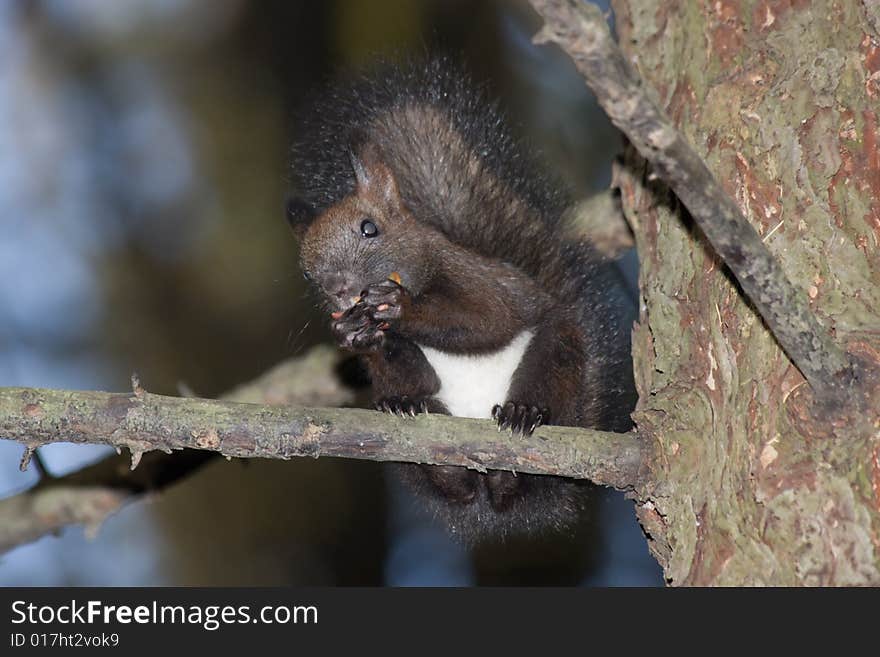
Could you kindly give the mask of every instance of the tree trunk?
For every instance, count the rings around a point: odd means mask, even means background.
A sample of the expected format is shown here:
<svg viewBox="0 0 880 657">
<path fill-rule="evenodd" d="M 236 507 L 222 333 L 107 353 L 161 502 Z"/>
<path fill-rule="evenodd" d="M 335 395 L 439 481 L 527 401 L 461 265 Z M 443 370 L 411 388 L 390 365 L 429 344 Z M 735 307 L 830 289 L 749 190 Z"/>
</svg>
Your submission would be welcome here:
<svg viewBox="0 0 880 657">
<path fill-rule="evenodd" d="M 639 435 L 655 444 L 658 456 L 651 467 L 654 484 L 635 490 L 638 515 L 670 583 L 692 585 L 844 585 L 880 583 L 880 422 L 876 405 L 847 419 L 828 420 L 814 414 L 810 387 L 781 350 L 705 239 L 664 187 L 652 179 L 643 162 L 632 152 L 616 173 L 625 212 L 635 234 L 641 262 L 642 313 L 633 338 L 636 379 L 641 399 L 635 416 Z M 619 46 L 656 94 L 656 98 L 738 204 L 793 282 L 807 293 L 820 322 L 848 352 L 874 365 L 880 360 L 880 38 L 880 3 L 876 0 L 614 0 Z"/>
</svg>

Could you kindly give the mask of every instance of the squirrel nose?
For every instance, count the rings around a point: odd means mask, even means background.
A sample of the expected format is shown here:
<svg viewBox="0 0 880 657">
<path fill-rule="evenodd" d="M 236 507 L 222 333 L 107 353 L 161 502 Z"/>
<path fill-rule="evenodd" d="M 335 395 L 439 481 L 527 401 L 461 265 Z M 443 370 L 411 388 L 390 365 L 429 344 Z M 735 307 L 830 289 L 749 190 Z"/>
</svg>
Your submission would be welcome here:
<svg viewBox="0 0 880 657">
<path fill-rule="evenodd" d="M 332 296 L 334 296 L 340 299 L 346 299 L 353 296 L 352 290 L 353 286 L 351 279 L 347 276 L 336 274 L 328 278 L 326 288 Z"/>
</svg>

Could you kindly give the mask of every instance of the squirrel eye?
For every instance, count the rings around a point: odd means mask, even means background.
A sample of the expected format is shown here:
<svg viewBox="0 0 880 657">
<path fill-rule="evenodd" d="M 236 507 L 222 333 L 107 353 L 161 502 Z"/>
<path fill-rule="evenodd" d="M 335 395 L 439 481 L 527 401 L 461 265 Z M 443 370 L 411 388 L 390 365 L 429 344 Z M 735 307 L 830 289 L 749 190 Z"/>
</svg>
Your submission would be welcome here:
<svg viewBox="0 0 880 657">
<path fill-rule="evenodd" d="M 371 238 L 376 236 L 380 233 L 377 227 L 371 220 L 366 219 L 361 222 L 360 229 L 361 233 L 364 238 Z"/>
<path fill-rule="evenodd" d="M 312 281 L 312 276 L 310 272 L 306 270 L 302 270 L 304 271 L 302 272 L 304 280 L 308 281 Z"/>
</svg>

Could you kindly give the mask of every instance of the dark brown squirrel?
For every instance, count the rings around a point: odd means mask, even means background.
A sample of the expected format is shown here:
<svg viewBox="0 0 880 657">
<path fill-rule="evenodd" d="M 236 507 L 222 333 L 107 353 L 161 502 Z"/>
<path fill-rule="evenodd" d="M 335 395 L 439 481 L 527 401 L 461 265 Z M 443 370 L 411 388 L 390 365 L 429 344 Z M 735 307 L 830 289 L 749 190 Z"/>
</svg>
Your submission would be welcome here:
<svg viewBox="0 0 880 657">
<path fill-rule="evenodd" d="M 500 428 L 529 436 L 542 423 L 627 431 L 635 398 L 629 349 L 629 309 L 611 264 L 586 243 L 564 240 L 562 215 L 568 200 L 510 134 L 499 111 L 457 65 L 440 58 L 421 63 L 387 66 L 376 73 L 331 89 L 315 104 L 294 151 L 293 177 L 300 196 L 288 204 L 288 218 L 300 237 L 303 274 L 318 288 L 332 317 L 332 331 L 341 347 L 363 354 L 371 374 L 375 408 L 396 414 L 438 413 L 495 419 Z M 582 506 L 584 486 L 570 479 L 493 471 L 483 474 L 462 467 L 395 464 L 395 471 L 454 533 L 467 542 L 570 525 Z"/>
</svg>

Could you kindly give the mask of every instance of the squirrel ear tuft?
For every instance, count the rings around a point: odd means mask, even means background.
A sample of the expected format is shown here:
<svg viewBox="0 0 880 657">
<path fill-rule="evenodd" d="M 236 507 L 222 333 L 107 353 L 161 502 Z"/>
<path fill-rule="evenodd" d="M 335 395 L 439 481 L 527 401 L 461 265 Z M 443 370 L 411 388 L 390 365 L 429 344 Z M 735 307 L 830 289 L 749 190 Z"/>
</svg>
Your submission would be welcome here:
<svg viewBox="0 0 880 657">
<path fill-rule="evenodd" d="M 389 203 L 399 203 L 399 193 L 396 179 L 390 168 L 383 162 L 376 146 L 368 143 L 361 147 L 359 152 L 351 151 L 350 156 L 351 164 L 356 177 L 357 193 L 371 196 Z"/>
<path fill-rule="evenodd" d="M 359 155 L 352 150 L 349 154 L 351 165 L 355 175 L 357 190 L 363 190 L 368 189 L 370 185 L 371 179 L 367 169 L 366 165 Z"/>
<path fill-rule="evenodd" d="M 312 205 L 297 197 L 292 197 L 287 200 L 285 210 L 286 218 L 289 224 L 298 238 L 301 240 L 311 222 L 317 214 Z"/>
</svg>

